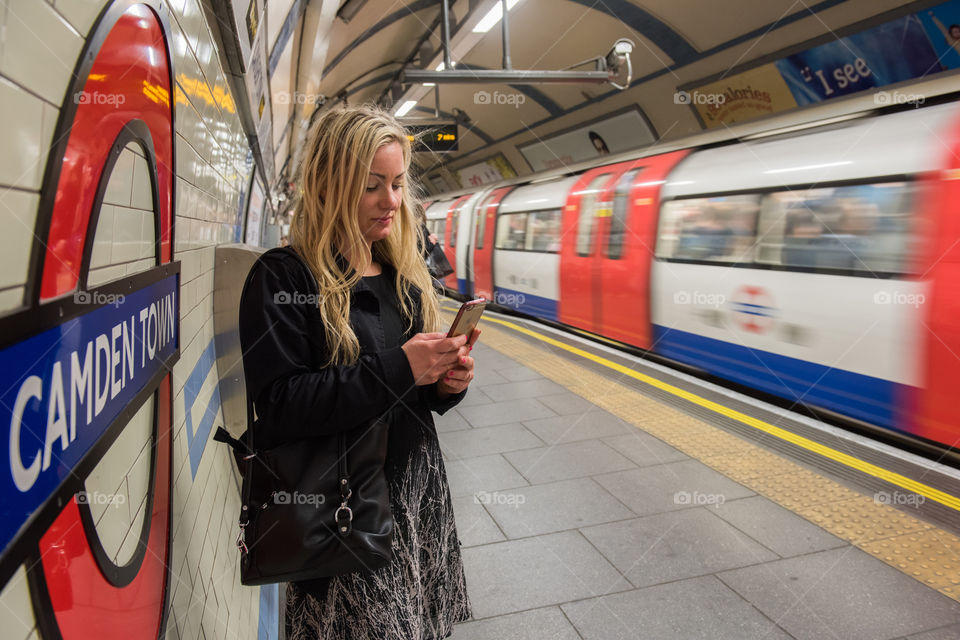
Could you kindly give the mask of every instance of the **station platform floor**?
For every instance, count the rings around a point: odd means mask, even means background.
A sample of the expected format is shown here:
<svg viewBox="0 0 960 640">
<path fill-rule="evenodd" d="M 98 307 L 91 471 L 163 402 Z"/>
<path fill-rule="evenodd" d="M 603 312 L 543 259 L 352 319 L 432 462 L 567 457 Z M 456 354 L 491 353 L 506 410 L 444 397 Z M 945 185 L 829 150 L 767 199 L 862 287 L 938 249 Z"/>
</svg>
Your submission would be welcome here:
<svg viewBox="0 0 960 640">
<path fill-rule="evenodd" d="M 941 525 L 906 507 L 925 501 L 888 483 L 858 485 L 798 456 L 790 456 L 724 428 L 721 412 L 699 410 L 687 397 L 665 403 L 662 391 L 614 366 L 598 366 L 585 347 L 534 325 L 488 312 L 481 323 L 483 334 L 474 350 L 476 377 L 463 403 L 437 420 L 461 540 L 473 618 L 456 626 L 451 640 L 779 639 L 960 639 L 960 529 L 948 526 L 957 512 L 945 506 Z"/>
</svg>

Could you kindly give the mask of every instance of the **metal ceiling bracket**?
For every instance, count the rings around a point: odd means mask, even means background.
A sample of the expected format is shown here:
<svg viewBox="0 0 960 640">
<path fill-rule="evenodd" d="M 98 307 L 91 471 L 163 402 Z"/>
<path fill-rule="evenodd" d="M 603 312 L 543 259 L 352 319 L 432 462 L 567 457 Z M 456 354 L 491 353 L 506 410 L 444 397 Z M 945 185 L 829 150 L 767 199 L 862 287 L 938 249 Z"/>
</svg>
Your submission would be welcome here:
<svg viewBox="0 0 960 640">
<path fill-rule="evenodd" d="M 513 84 L 575 83 L 593 83 L 602 84 L 609 81 L 609 73 L 605 71 L 563 71 L 541 70 L 472 70 L 457 69 L 449 71 L 404 70 L 400 81 L 405 84 L 435 83 L 474 84 L 506 83 Z"/>
</svg>

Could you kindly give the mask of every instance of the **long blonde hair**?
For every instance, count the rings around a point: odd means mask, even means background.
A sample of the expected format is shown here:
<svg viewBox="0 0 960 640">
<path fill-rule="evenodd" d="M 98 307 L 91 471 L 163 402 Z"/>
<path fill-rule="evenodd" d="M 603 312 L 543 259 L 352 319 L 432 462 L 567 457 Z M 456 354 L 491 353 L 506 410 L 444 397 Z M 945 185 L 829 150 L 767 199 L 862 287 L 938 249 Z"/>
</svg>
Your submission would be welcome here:
<svg viewBox="0 0 960 640">
<path fill-rule="evenodd" d="M 438 300 L 419 247 L 420 230 L 416 217 L 416 202 L 410 175 L 411 145 L 402 126 L 391 116 L 377 107 L 363 105 L 336 109 L 323 113 L 312 126 L 305 143 L 300 171 L 301 193 L 291 226 L 290 243 L 311 269 L 319 286 L 318 307 L 321 313 L 330 357 L 326 365 L 355 363 L 359 356 L 359 342 L 349 321 L 350 291 L 360 281 L 366 265 L 354 262 L 367 254 L 358 218 L 358 208 L 366 187 L 374 156 L 381 147 L 396 142 L 402 146 L 405 168 L 401 201 L 388 236 L 372 244 L 372 259 L 393 266 L 401 313 L 410 331 L 414 324 L 414 302 L 410 297 L 418 295 L 425 331 L 435 330 L 440 324 Z M 344 269 L 336 261 L 341 251 L 355 261 Z"/>
</svg>

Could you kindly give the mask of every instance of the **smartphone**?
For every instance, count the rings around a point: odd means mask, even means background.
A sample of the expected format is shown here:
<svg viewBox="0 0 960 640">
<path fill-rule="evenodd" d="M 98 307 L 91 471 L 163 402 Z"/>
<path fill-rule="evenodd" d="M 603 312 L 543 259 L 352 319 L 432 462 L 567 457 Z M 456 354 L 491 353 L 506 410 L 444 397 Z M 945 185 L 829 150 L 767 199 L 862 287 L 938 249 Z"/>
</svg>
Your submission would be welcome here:
<svg viewBox="0 0 960 640">
<path fill-rule="evenodd" d="M 470 335 L 478 323 L 483 313 L 487 300 L 480 298 L 463 303 L 456 316 L 446 337 L 455 337 L 461 335 Z"/>
</svg>

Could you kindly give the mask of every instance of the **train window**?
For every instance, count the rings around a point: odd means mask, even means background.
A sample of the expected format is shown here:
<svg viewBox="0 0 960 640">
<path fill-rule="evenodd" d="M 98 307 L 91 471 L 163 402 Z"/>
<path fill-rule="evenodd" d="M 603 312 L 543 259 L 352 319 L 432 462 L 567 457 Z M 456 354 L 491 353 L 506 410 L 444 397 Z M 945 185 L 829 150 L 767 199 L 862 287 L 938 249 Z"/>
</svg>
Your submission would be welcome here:
<svg viewBox="0 0 960 640">
<path fill-rule="evenodd" d="M 428 220 L 428 230 L 437 237 L 438 243 L 441 247 L 444 246 L 444 232 L 445 220 L 435 220 Z"/>
<path fill-rule="evenodd" d="M 759 225 L 762 240 L 758 244 L 757 261 L 768 264 L 871 273 L 904 273 L 909 270 L 915 249 L 911 219 L 915 185 L 905 182 L 828 187 L 770 193 L 765 198 Z"/>
<path fill-rule="evenodd" d="M 617 183 L 613 207 L 607 247 L 607 258 L 620 259 L 623 251 L 623 237 L 626 230 L 626 222 L 630 191 L 634 179 L 643 168 L 642 167 L 630 171 L 623 175 Z"/>
<path fill-rule="evenodd" d="M 602 174 L 592 180 L 588 186 L 579 194 L 581 195 L 576 243 L 577 256 L 587 256 L 592 253 L 595 225 L 595 217 L 599 213 L 598 208 L 603 205 L 600 201 L 603 186 L 609 178 L 609 174 Z"/>
<path fill-rule="evenodd" d="M 495 194 L 490 194 L 478 208 L 476 214 L 476 234 L 475 243 L 476 249 L 482 249 L 484 244 L 486 221 L 488 213 L 495 212 L 495 206 L 490 210 L 490 206 L 496 197 Z"/>
<path fill-rule="evenodd" d="M 497 228 L 496 249 L 521 250 L 526 248 L 527 213 L 515 213 L 501 216 L 498 221 Z"/>
<path fill-rule="evenodd" d="M 752 262 L 756 223 L 761 201 L 761 195 L 734 195 L 706 198 L 693 198 L 668 201 L 662 206 L 656 251 L 656 257 L 686 260 L 703 260 L 734 263 Z"/>
<path fill-rule="evenodd" d="M 561 228 L 561 213 L 560 209 L 529 212 L 528 220 L 528 230 L 526 244 L 526 249 L 533 251 L 556 253 L 560 250 Z"/>
</svg>

